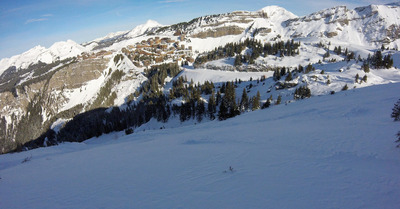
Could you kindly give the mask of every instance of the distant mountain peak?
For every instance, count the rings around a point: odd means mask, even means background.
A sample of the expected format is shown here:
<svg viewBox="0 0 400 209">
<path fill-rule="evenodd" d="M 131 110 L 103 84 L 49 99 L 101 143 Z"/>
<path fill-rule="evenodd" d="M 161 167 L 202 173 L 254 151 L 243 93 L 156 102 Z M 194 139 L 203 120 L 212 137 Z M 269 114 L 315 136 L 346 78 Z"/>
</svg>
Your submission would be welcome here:
<svg viewBox="0 0 400 209">
<path fill-rule="evenodd" d="M 297 16 L 284 8 L 277 6 L 271 5 L 273 6 L 268 6 L 261 9 L 259 12 L 263 12 L 267 14 L 268 18 L 270 18 L 274 20 L 290 19 L 297 18 Z"/>
<path fill-rule="evenodd" d="M 57 60 L 61 60 L 79 55 L 83 52 L 87 50 L 82 46 L 71 40 L 66 40 L 68 41 L 63 41 L 57 42 L 48 48 L 38 45 L 27 51 L 19 55 L 16 55 L 10 58 L 5 58 L 0 61 L 0 75 L 11 66 L 15 66 L 18 69 L 23 68 L 27 68 L 29 65 L 41 62 L 49 64 Z"/>
<path fill-rule="evenodd" d="M 163 25 L 154 20 L 147 20 L 146 23 L 136 26 L 135 28 L 130 31 L 129 32 L 127 35 L 129 37 L 134 37 L 142 35 L 150 30 L 154 28 L 162 27 Z"/>
<path fill-rule="evenodd" d="M 98 46 L 99 44 L 108 42 L 112 42 L 118 40 L 122 40 L 136 37 L 144 34 L 152 30 L 152 29 L 162 27 L 163 25 L 154 20 L 147 20 L 144 24 L 138 25 L 131 30 L 123 31 L 121 31 L 110 33 L 105 36 L 83 44 L 83 46 L 93 45 L 89 47 L 87 47 L 92 49 Z"/>
<path fill-rule="evenodd" d="M 154 20 L 149 19 L 149 21 L 148 19 L 144 25 L 151 27 L 163 26 L 163 25 Z"/>
</svg>

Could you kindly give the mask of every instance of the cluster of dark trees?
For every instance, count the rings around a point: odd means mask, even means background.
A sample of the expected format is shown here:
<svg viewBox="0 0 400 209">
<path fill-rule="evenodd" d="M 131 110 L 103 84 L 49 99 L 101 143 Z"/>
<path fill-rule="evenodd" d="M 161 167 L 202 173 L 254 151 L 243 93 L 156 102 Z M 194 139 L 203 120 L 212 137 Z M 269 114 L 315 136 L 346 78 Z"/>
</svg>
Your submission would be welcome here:
<svg viewBox="0 0 400 209">
<path fill-rule="evenodd" d="M 179 115 L 181 122 L 191 119 L 196 119 L 200 122 L 205 116 L 212 120 L 216 118 L 223 120 L 234 117 L 241 114 L 241 112 L 249 110 L 255 110 L 260 108 L 260 94 L 258 91 L 257 96 L 249 99 L 246 89 L 244 89 L 240 102 L 236 100 L 236 94 L 237 82 L 230 82 L 222 83 L 216 94 L 213 87 L 214 83 L 206 82 L 202 85 L 193 85 L 191 81 L 188 88 L 186 85 L 179 87 L 182 82 L 182 79 L 177 79 L 176 90 L 171 90 L 170 93 L 183 92 L 185 93 L 176 96 L 182 96 L 184 102 L 180 105 L 173 104 L 172 109 L 173 114 Z M 207 106 L 201 97 L 201 93 L 209 96 Z"/>
<path fill-rule="evenodd" d="M 298 88 L 297 88 L 294 93 L 294 99 L 298 100 L 299 99 L 303 99 L 311 97 L 311 90 L 306 86 L 302 86 Z"/>
<path fill-rule="evenodd" d="M 379 50 L 378 50 L 371 56 L 369 55 L 366 61 L 365 63 L 364 61 L 364 65 L 370 65 L 377 69 L 385 68 L 387 69 L 392 67 L 393 65 L 393 59 L 391 55 L 390 54 L 383 56 L 381 51 Z"/>
<path fill-rule="evenodd" d="M 355 79 L 355 83 L 358 83 L 365 82 L 366 84 L 367 80 L 367 75 L 364 75 L 363 78 L 360 79 L 360 78 L 359 74 L 356 74 Z"/>
<path fill-rule="evenodd" d="M 143 94 L 143 99 L 147 100 L 149 99 L 156 98 L 160 97 L 163 93 L 160 89 L 160 87 L 164 86 L 165 79 L 169 76 L 170 77 L 174 77 L 182 71 L 177 63 L 169 63 L 167 64 L 157 65 L 153 66 L 149 69 L 145 70 L 145 74 L 148 79 L 148 81 L 143 84 L 139 91 L 135 93 L 137 97 L 139 94 Z"/>
<path fill-rule="evenodd" d="M 382 52 L 384 49 L 384 47 L 382 44 L 382 51 L 381 50 L 377 50 L 372 56 L 370 54 L 366 60 L 364 59 L 364 61 L 363 68 L 365 72 L 369 72 L 369 69 L 370 65 L 376 69 L 380 69 L 385 68 L 387 69 L 392 67 L 393 65 L 393 59 L 391 55 L 392 54 L 390 54 L 383 56 Z M 339 46 L 334 48 L 333 52 L 337 54 L 337 55 L 341 55 L 345 56 L 347 61 L 350 61 L 351 59 L 355 59 L 355 53 L 351 51 L 350 52 L 347 48 L 343 51 L 341 47 L 342 46 Z M 324 58 L 329 56 L 329 49 L 324 56 Z M 362 61 L 363 59 L 361 59 L 360 54 L 357 59 L 358 61 Z"/>
<path fill-rule="evenodd" d="M 254 64 L 254 62 L 258 57 L 263 56 L 265 57 L 269 55 L 286 56 L 294 56 L 299 54 L 299 50 L 300 42 L 294 42 L 294 40 L 289 40 L 285 42 L 281 41 L 273 43 L 269 43 L 262 44 L 261 41 L 253 39 L 246 39 L 245 41 L 237 43 L 229 43 L 222 47 L 215 48 L 214 50 L 203 54 L 197 57 L 194 64 L 197 66 L 210 61 L 230 57 L 235 57 L 235 66 L 241 65 L 243 63 Z M 252 49 L 245 55 L 241 55 L 241 52 L 247 48 Z"/>
<path fill-rule="evenodd" d="M 180 77 L 175 81 L 173 81 L 172 86 L 172 87 L 169 92 L 169 96 L 170 100 L 177 99 L 175 98 L 183 97 L 184 101 L 189 101 L 190 91 L 194 96 L 196 99 L 200 98 L 200 95 L 203 94 L 207 95 L 211 94 L 215 87 L 213 82 L 206 81 L 203 85 L 199 85 L 201 84 L 199 82 L 196 86 L 191 79 L 191 81 L 187 86 L 187 78 L 185 77 Z"/>
<path fill-rule="evenodd" d="M 346 47 L 345 50 L 342 50 L 341 46 L 337 46 L 339 47 L 335 47 L 333 51 L 335 53 L 338 55 L 342 55 L 345 56 L 347 61 L 350 61 L 351 59 L 355 59 L 355 53 L 351 51 L 349 51 Z M 328 51 L 328 58 L 329 56 L 329 49 Z M 325 56 L 324 57 L 325 59 Z"/>
<path fill-rule="evenodd" d="M 400 121 L 400 98 L 394 105 L 394 107 L 393 107 L 391 116 L 394 120 L 395 121 Z"/>
<path fill-rule="evenodd" d="M 221 88 L 221 92 L 224 93 L 224 94 L 220 102 L 216 104 L 219 105 L 218 119 L 221 120 L 226 120 L 224 119 L 235 117 L 236 115 L 240 115 L 239 107 L 238 106 L 236 102 L 235 86 L 233 82 L 228 82 Z"/>
<path fill-rule="evenodd" d="M 192 118 L 198 120 L 199 122 L 203 120 L 207 115 L 205 104 L 201 96 L 203 94 L 209 95 L 210 94 L 214 95 L 214 84 L 211 82 L 207 82 L 203 85 L 197 84 L 196 86 L 192 80 L 189 85 L 186 78 L 184 79 L 181 77 L 174 82 L 169 94 L 170 100 L 177 98 L 182 97 L 183 101 L 182 105 L 173 104 L 172 109 L 174 115 L 179 115 L 181 122 L 188 120 Z"/>
<path fill-rule="evenodd" d="M 287 67 L 278 68 L 274 69 L 273 79 L 278 82 L 281 78 L 285 77 L 285 81 L 288 81 L 286 82 L 293 80 L 293 74 L 302 73 L 306 73 L 306 74 L 312 71 L 315 71 L 315 67 L 314 67 L 310 64 L 309 64 L 305 67 L 304 67 L 301 65 L 300 65 L 292 70 L 285 68 Z"/>
<path fill-rule="evenodd" d="M 146 74 L 149 78 L 148 82 L 139 90 L 143 96 L 140 101 L 128 105 L 124 108 L 115 107 L 94 109 L 77 115 L 71 120 L 57 133 L 50 129 L 38 138 L 23 145 L 28 148 L 34 148 L 43 146 L 44 144 L 48 146 L 67 141 L 70 142 L 81 142 L 90 138 L 115 131 L 124 131 L 128 134 L 132 133 L 134 128 L 148 122 L 153 118 L 158 121 L 167 122 L 171 115 L 178 115 L 182 122 L 187 120 L 194 119 L 200 122 L 206 117 L 212 120 L 216 119 L 223 120 L 239 115 L 245 111 L 255 110 L 261 108 L 260 100 L 261 98 L 259 91 L 256 96 L 250 98 L 247 94 L 248 90 L 244 87 L 241 99 L 237 101 L 236 92 L 238 82 L 230 82 L 222 83 L 217 89 L 212 82 L 206 82 L 201 85 L 188 82 L 186 78 L 180 77 L 173 82 L 173 86 L 168 96 L 159 90 L 155 84 L 162 86 L 165 80 L 159 78 L 165 78 L 165 72 L 170 76 L 180 74 L 175 65 L 163 65 L 156 68 L 148 70 Z M 180 106 L 176 104 L 171 105 L 171 100 L 182 96 L 183 102 Z M 272 96 L 266 103 L 262 104 L 262 108 L 266 108 L 270 106 L 272 102 Z M 209 96 L 207 104 L 200 95 L 204 94 Z M 280 103 L 278 100 L 276 104 Z"/>
<path fill-rule="evenodd" d="M 353 59 L 354 59 L 358 61 L 364 61 L 362 68 L 367 74 L 370 70 L 370 66 L 371 66 L 376 69 L 380 69 L 384 68 L 388 69 L 392 67 L 393 65 L 393 59 L 391 55 L 392 54 L 388 54 L 384 56 L 383 57 L 382 51 L 379 50 L 375 52 L 372 56 L 370 55 L 369 54 L 367 59 L 361 59 L 360 54 L 357 59 L 355 57 L 355 53 L 351 51 L 348 51 L 347 47 L 343 52 L 340 46 L 339 47 L 335 47 L 334 52 L 338 54 L 338 55 L 342 55 L 346 57 L 345 60 L 349 61 Z M 326 53 L 323 57 L 325 58 Z M 327 53 L 329 54 L 329 50 Z"/>
</svg>

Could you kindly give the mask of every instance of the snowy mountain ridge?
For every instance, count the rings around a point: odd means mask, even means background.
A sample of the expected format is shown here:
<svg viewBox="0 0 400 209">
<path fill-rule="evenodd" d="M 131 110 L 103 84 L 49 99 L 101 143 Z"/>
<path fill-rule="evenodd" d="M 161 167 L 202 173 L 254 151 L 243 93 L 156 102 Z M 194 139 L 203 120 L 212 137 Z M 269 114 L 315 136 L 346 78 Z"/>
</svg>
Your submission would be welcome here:
<svg viewBox="0 0 400 209">
<path fill-rule="evenodd" d="M 154 31 L 155 30 L 163 26 L 163 25 L 153 20 L 149 20 L 145 23 L 137 26 L 131 30 L 125 31 L 121 31 L 113 33 L 111 33 L 104 37 L 96 39 L 92 41 L 85 43 L 81 44 L 90 50 L 101 49 L 102 49 L 111 45 L 114 43 L 120 42 L 124 40 L 127 40 L 135 38 Z"/>
<path fill-rule="evenodd" d="M 162 25 L 156 21 L 152 20 L 147 20 L 147 22 L 143 24 L 136 26 L 134 29 L 126 31 L 121 31 L 107 34 L 106 36 L 99 38 L 87 43 L 82 44 L 85 45 L 89 44 L 93 42 L 98 42 L 96 43 L 108 41 L 113 39 L 117 39 L 118 37 L 125 36 L 133 38 L 144 34 L 154 28 L 160 27 L 164 25 Z"/>
<path fill-rule="evenodd" d="M 162 35 L 172 35 L 177 31 L 195 39 L 199 37 L 203 38 L 211 36 L 228 38 L 229 42 L 242 40 L 253 35 L 248 29 L 252 32 L 256 29 L 265 30 L 264 36 L 258 38 L 267 41 L 274 40 L 279 34 L 282 39 L 315 37 L 356 44 L 364 46 L 386 44 L 390 47 L 400 47 L 400 9 L 399 2 L 385 5 L 371 5 L 350 10 L 343 6 L 336 7 L 319 11 L 303 17 L 298 17 L 280 6 L 268 6 L 256 12 L 239 11 L 218 15 L 206 16 L 194 19 L 188 23 L 184 23 L 168 26 L 164 26 L 153 20 L 149 20 L 144 24 L 140 25 L 129 31 L 122 31 L 108 34 L 107 36 L 83 44 L 84 48 L 70 40 L 58 43 L 46 50 L 42 47 L 38 46 L 33 48 L 22 54 L 0 60 L 0 75 L 11 66 L 15 66 L 17 69 L 26 67 L 39 61 L 46 63 L 50 63 L 58 59 L 62 59 L 79 55 L 80 53 L 89 51 L 94 49 L 99 50 L 106 48 L 118 50 L 122 48 L 120 45 L 116 44 L 116 48 L 110 46 L 121 41 L 135 38 L 139 36 L 151 33 Z M 201 51 L 203 42 L 201 40 L 193 47 Z M 63 47 L 63 51 L 54 48 Z M 225 41 L 219 43 L 222 44 L 227 42 Z M 229 35 L 235 35 L 230 38 Z"/>
<path fill-rule="evenodd" d="M 266 14 L 267 14 L 268 19 L 269 19 L 274 22 L 282 22 L 289 19 L 293 19 L 299 17 L 297 16 L 284 8 L 277 6 L 267 6 L 258 11 L 258 12 L 262 12 Z"/>
<path fill-rule="evenodd" d="M 37 46 L 19 55 L 16 55 L 10 58 L 5 58 L 0 61 L 0 75 L 6 70 L 10 67 L 15 66 L 17 70 L 20 69 L 24 69 L 28 67 L 32 64 L 35 64 L 39 62 L 49 64 L 55 61 L 59 60 L 63 60 L 67 58 L 75 57 L 88 50 L 84 47 L 71 40 L 57 42 L 47 49 L 41 46 Z"/>
<path fill-rule="evenodd" d="M 399 47 L 400 13 L 400 7 L 396 4 L 391 6 L 385 5 L 371 5 L 364 7 L 355 8 L 354 10 L 349 10 L 344 6 L 340 6 L 324 10 L 296 19 L 288 21 L 286 26 L 289 28 L 287 35 L 291 37 L 320 37 L 352 43 L 364 46 L 367 46 L 371 44 L 378 46 L 385 43 L 391 47 Z"/>
</svg>

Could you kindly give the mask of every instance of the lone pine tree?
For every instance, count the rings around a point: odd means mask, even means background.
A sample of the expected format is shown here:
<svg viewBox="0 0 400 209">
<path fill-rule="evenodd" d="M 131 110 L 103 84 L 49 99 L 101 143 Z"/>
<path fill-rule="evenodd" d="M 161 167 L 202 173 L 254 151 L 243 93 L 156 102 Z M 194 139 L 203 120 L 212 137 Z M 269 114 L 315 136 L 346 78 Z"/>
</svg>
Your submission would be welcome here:
<svg viewBox="0 0 400 209">
<path fill-rule="evenodd" d="M 260 109 L 260 100 L 261 98 L 260 93 L 261 92 L 257 91 L 257 95 L 253 98 L 252 110 L 254 111 L 255 110 Z"/>
<path fill-rule="evenodd" d="M 243 88 L 243 91 L 240 103 L 240 107 L 241 111 L 246 111 L 249 107 L 249 99 L 245 88 Z"/>
<path fill-rule="evenodd" d="M 394 120 L 395 121 L 400 121 L 400 98 L 394 105 L 394 107 L 393 107 L 391 116 Z"/>
</svg>

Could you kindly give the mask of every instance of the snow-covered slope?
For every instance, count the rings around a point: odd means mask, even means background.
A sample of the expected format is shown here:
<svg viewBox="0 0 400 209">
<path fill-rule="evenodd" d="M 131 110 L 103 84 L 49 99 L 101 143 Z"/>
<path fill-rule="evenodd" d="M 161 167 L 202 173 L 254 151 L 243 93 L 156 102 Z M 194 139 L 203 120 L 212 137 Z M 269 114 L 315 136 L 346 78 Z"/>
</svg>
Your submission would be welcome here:
<svg viewBox="0 0 400 209">
<path fill-rule="evenodd" d="M 156 21 L 152 20 L 148 20 L 146 23 L 135 27 L 135 28 L 128 32 L 127 37 L 131 37 L 131 38 L 142 35 L 146 33 L 155 28 L 158 28 L 164 26 Z"/>
<path fill-rule="evenodd" d="M 17 70 L 22 68 L 23 69 L 28 67 L 29 65 L 41 62 L 48 64 L 53 62 L 53 61 L 66 59 L 67 58 L 74 57 L 81 54 L 81 53 L 86 51 L 85 47 L 78 44 L 71 40 L 68 40 L 64 42 L 57 42 L 47 49 L 41 46 L 37 46 L 27 51 L 22 54 L 0 60 L 0 75 L 11 66 L 15 66 Z"/>
<path fill-rule="evenodd" d="M 125 35 L 130 31 L 117 31 L 119 32 L 114 32 L 110 33 L 103 37 L 99 38 L 96 39 L 91 42 L 99 42 L 115 39 L 118 37 L 120 37 Z"/>
<path fill-rule="evenodd" d="M 297 18 L 298 17 L 289 11 L 281 7 L 277 6 L 267 6 L 258 11 L 261 12 L 265 14 L 267 19 L 271 20 L 273 22 L 281 22 L 291 19 Z"/>
<path fill-rule="evenodd" d="M 242 41 L 247 38 L 254 38 L 268 42 L 282 39 L 285 40 L 293 38 L 298 39 L 313 39 L 317 41 L 324 40 L 334 43 L 340 43 L 356 45 L 364 47 L 380 47 L 383 43 L 386 47 L 395 48 L 400 47 L 400 7 L 398 3 L 384 5 L 372 5 L 356 8 L 352 10 L 344 6 L 335 7 L 319 11 L 303 17 L 298 17 L 283 8 L 275 6 L 269 6 L 255 12 L 240 11 L 230 13 L 197 18 L 187 23 L 181 23 L 165 27 L 158 31 L 160 35 L 171 35 L 177 31 L 179 31 L 188 36 L 191 40 L 187 44 L 193 47 L 193 49 L 201 52 L 211 50 L 215 47 L 225 45 L 226 43 Z M 224 34 L 221 30 L 227 31 Z"/>
<path fill-rule="evenodd" d="M 399 84 L 388 84 L 343 92 L 338 94 L 314 98 L 245 114 L 223 122 L 216 121 L 180 128 L 138 132 L 127 136 L 122 133 L 114 133 L 81 143 L 66 143 L 56 146 L 0 156 L 0 200 L 2 208 L 167 208 L 397 208 L 399 204 L 400 182 L 398 175 L 400 168 L 399 150 L 393 145 L 394 135 L 399 130 L 399 124 L 392 121 L 390 114 L 393 103 L 398 99 Z"/>
<path fill-rule="evenodd" d="M 56 94 L 61 94 L 66 98 L 66 102 L 60 107 L 60 112 L 72 108 L 77 105 L 82 104 L 86 106 L 90 106 L 97 97 L 100 90 L 107 82 L 112 74 L 116 71 L 122 71 L 124 75 L 116 84 L 112 86 L 111 92 L 116 92 L 117 96 L 113 104 L 117 106 L 123 105 L 126 101 L 126 97 L 134 92 L 147 78 L 143 74 L 143 69 L 135 67 L 131 61 L 125 56 L 120 54 L 122 58 L 116 62 L 111 58 L 106 67 L 102 70 L 101 76 L 86 83 L 82 86 L 78 88 L 70 90 L 66 92 L 57 92 Z M 115 53 L 110 57 L 115 57 L 119 53 Z"/>
<path fill-rule="evenodd" d="M 286 22 L 287 33 L 286 35 L 293 37 L 312 37 L 329 38 L 333 40 L 356 44 L 366 46 L 372 45 L 379 46 L 383 43 L 390 45 L 390 47 L 399 47 L 400 15 L 400 6 L 397 4 L 392 4 L 390 5 L 371 5 L 364 7 L 355 8 L 354 10 L 350 10 L 344 6 L 340 6 L 320 11 L 297 19 L 293 19 Z"/>
<path fill-rule="evenodd" d="M 121 31 L 113 33 L 111 33 L 104 37 L 96 39 L 90 42 L 82 44 L 87 48 L 92 50 L 95 49 L 103 49 L 106 47 L 110 47 L 110 48 L 118 50 L 122 48 L 123 47 L 112 47 L 113 44 L 122 45 L 117 43 L 119 43 L 124 41 L 125 42 L 135 38 L 139 36 L 141 36 L 154 31 L 159 28 L 163 26 L 159 23 L 153 20 L 149 20 L 145 23 L 137 26 L 131 30 L 127 31 Z"/>
</svg>

